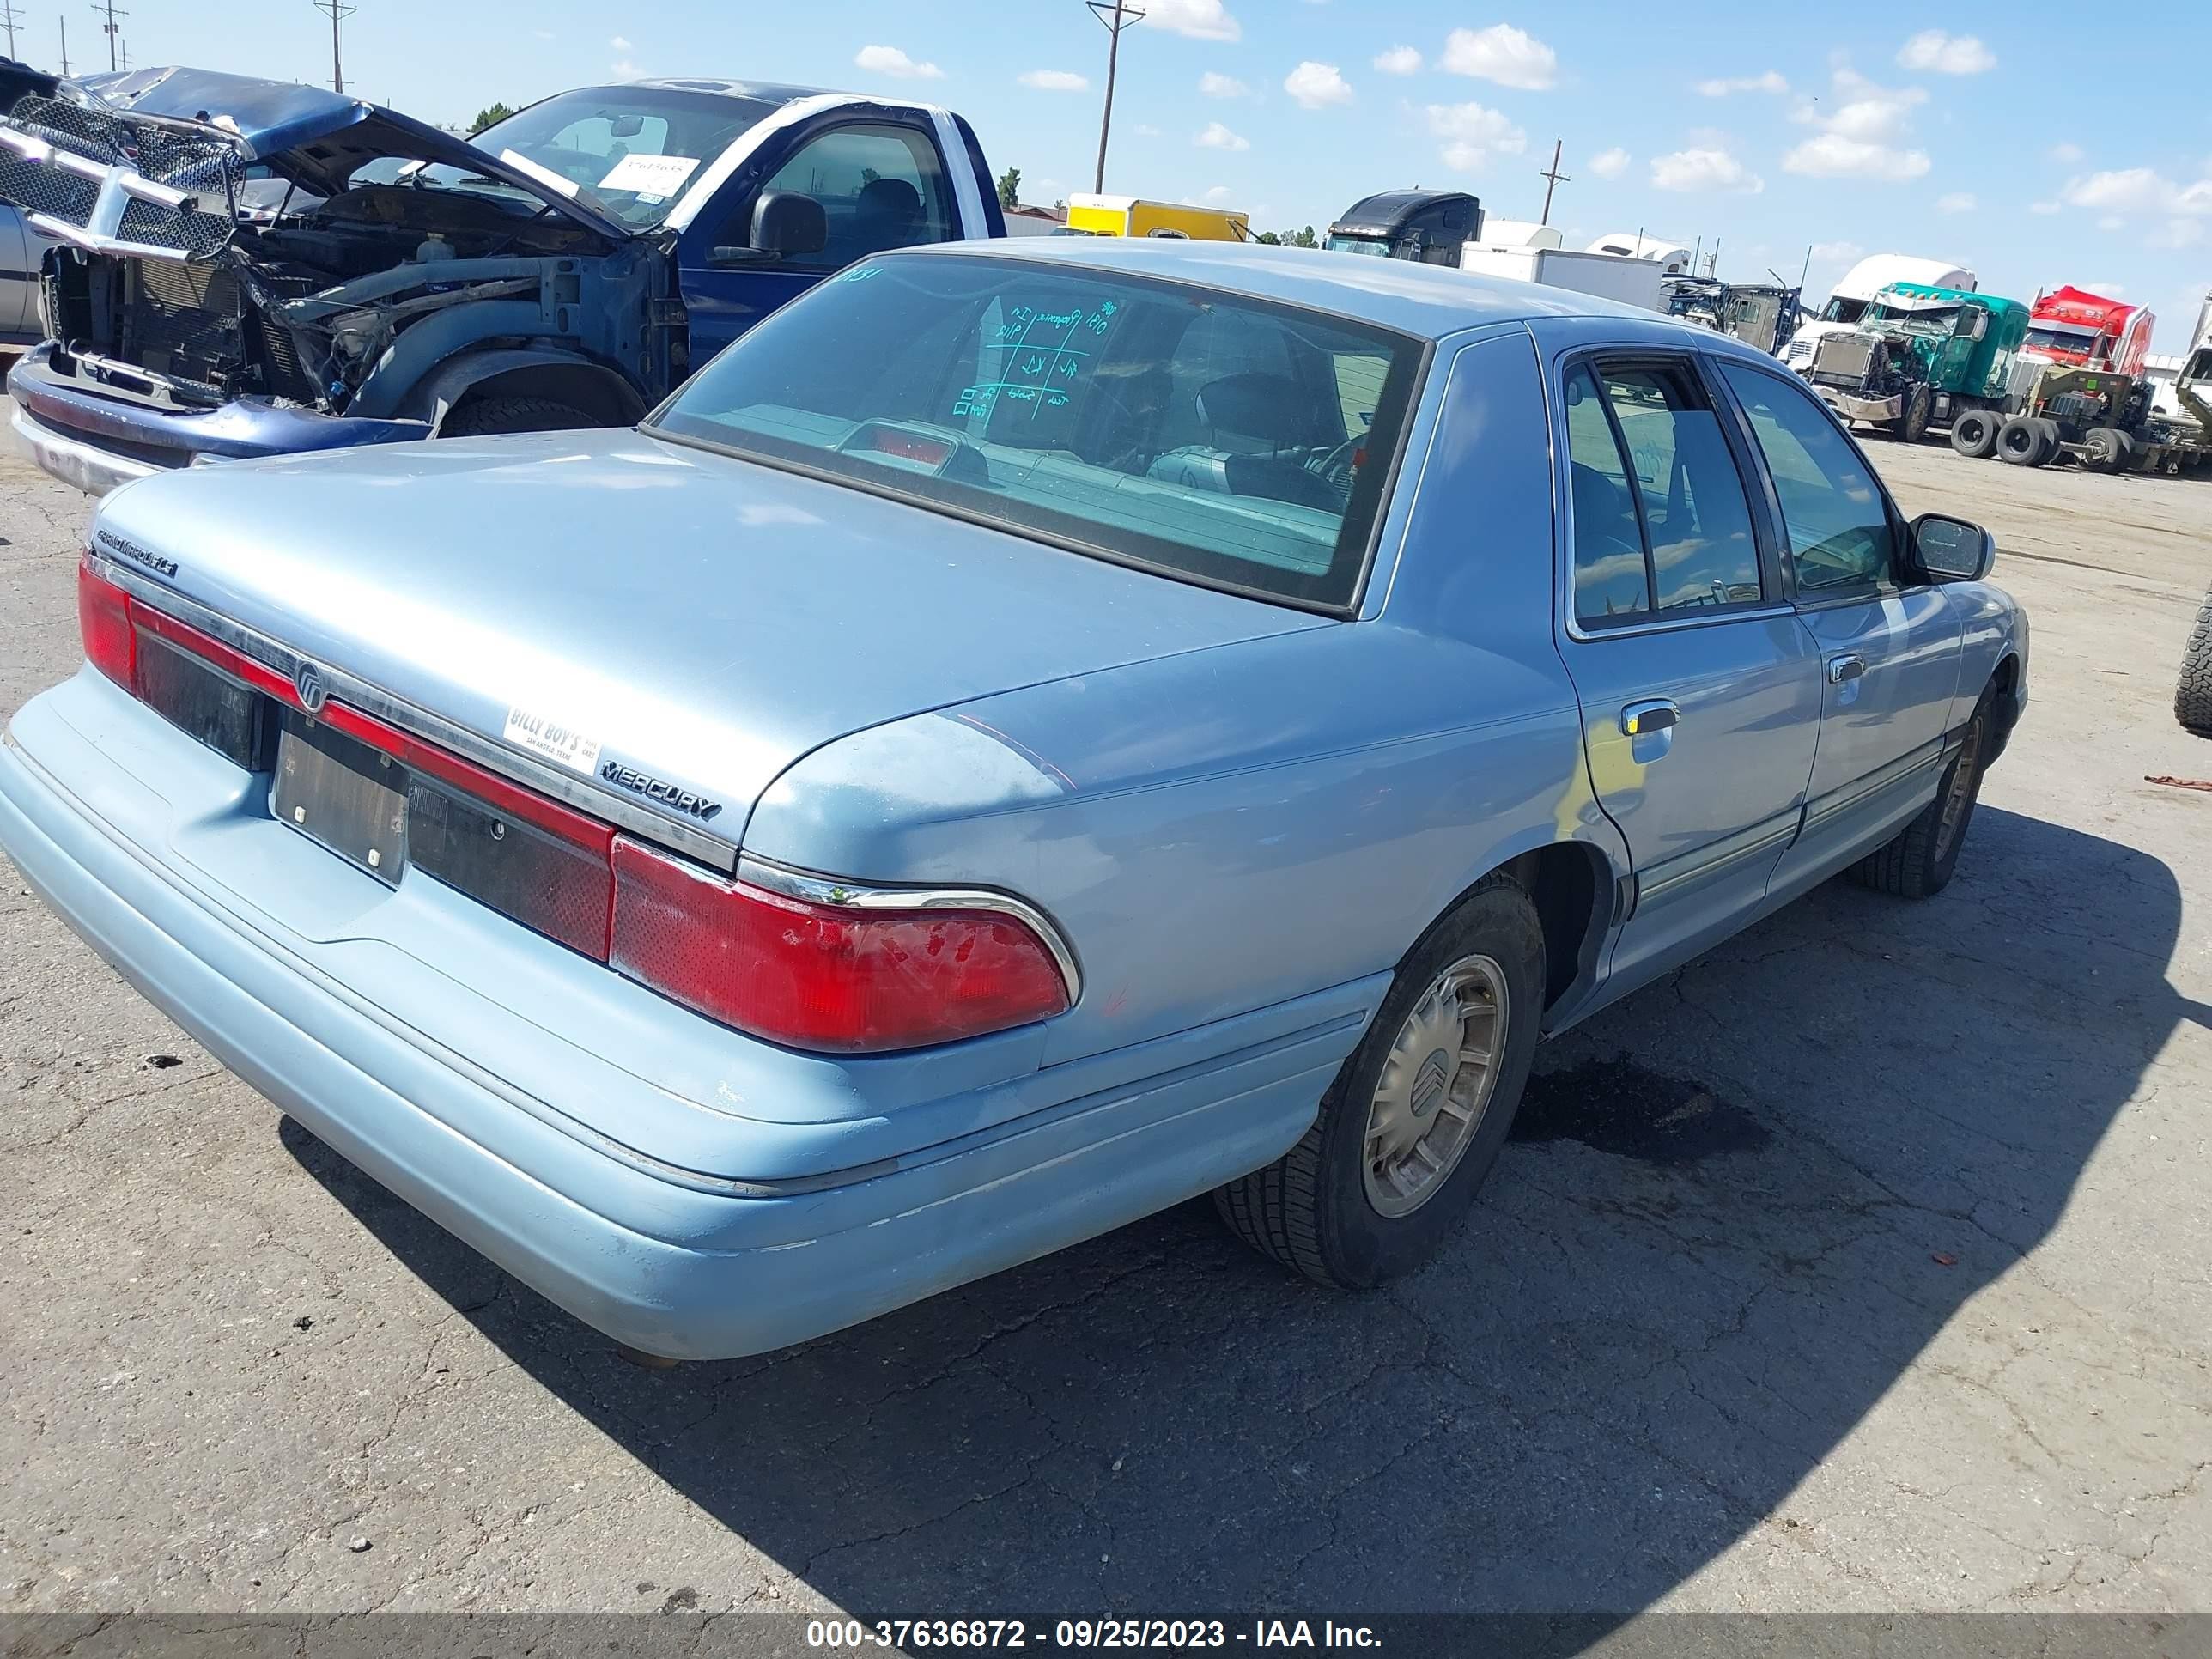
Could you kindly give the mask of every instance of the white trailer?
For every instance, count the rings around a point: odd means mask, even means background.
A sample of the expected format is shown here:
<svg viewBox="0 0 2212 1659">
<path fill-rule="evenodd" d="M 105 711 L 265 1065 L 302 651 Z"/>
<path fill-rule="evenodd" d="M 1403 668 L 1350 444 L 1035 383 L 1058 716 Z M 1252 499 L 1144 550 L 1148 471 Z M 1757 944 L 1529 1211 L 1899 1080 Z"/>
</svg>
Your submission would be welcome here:
<svg viewBox="0 0 2212 1659">
<path fill-rule="evenodd" d="M 1461 266 L 1465 270 L 1581 292 L 1660 313 L 1665 309 L 1662 285 L 1666 269 L 1661 261 L 1541 247 L 1521 248 L 1470 245 L 1462 250 Z"/>
</svg>

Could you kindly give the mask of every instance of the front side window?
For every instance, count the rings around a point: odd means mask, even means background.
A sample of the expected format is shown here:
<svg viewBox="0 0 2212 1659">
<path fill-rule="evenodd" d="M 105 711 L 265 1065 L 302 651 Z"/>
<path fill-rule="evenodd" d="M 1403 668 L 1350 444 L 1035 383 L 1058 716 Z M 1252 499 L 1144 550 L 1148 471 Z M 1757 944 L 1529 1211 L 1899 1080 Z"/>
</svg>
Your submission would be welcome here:
<svg viewBox="0 0 2212 1659">
<path fill-rule="evenodd" d="M 934 141 L 918 129 L 886 125 L 848 125 L 830 129 L 805 143 L 766 184 L 763 189 L 793 192 L 816 199 L 824 210 L 826 238 L 822 252 L 788 261 L 794 269 L 837 270 L 893 248 L 953 240 L 948 185 Z"/>
<path fill-rule="evenodd" d="M 1352 319 L 1273 305 L 1195 285 L 1104 274 L 1018 258 L 948 254 L 862 261 L 749 331 L 688 383 L 653 429 L 934 506 L 1170 574 L 1313 605 L 1344 606 L 1355 599 L 1423 357 L 1421 342 Z"/>
<path fill-rule="evenodd" d="M 1577 615 L 1584 622 L 1614 620 L 1647 610 L 1661 615 L 1754 603 L 1765 596 L 1748 501 L 1740 473 L 1704 387 L 1685 364 L 1600 364 L 1576 368 L 1567 382 L 1568 425 L 1576 532 Z M 1619 544 L 1626 540 L 1642 565 L 1632 579 Z"/>
<path fill-rule="evenodd" d="M 1867 465 L 1814 398 L 1773 376 L 1737 364 L 1723 364 L 1722 372 L 1744 408 L 1775 486 L 1795 563 L 1796 584 L 1802 596 L 1817 598 L 1893 582 L 1897 579 L 1896 538 L 1884 499 Z"/>
</svg>

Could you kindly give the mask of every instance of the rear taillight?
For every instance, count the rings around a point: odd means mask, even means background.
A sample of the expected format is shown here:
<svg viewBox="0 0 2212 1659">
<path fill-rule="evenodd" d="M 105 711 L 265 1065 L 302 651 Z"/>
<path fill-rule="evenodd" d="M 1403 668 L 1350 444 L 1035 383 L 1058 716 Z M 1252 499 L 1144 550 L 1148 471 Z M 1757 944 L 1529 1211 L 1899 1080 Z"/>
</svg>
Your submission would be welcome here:
<svg viewBox="0 0 2212 1659">
<path fill-rule="evenodd" d="M 951 909 L 878 910 L 807 902 L 718 877 L 617 835 L 613 847 L 616 890 L 611 963 L 617 970 L 714 1019 L 787 1046 L 836 1054 L 893 1050 L 958 1040 L 1050 1017 L 1068 1007 L 1066 987 L 1053 955 L 1030 927 L 1002 913 Z"/>
<path fill-rule="evenodd" d="M 78 578 L 78 595 L 82 639 L 88 660 L 103 674 L 127 690 L 137 691 L 136 641 L 130 597 L 125 591 L 96 574 L 88 553 L 81 560 Z"/>
<path fill-rule="evenodd" d="M 714 1020 L 787 1047 L 830 1054 L 885 1052 L 953 1042 L 1048 1018 L 1070 1006 L 1069 979 L 1038 932 L 1018 917 L 990 908 L 939 906 L 878 893 L 866 905 L 801 897 L 722 876 L 617 834 L 613 827 L 332 697 L 313 718 L 408 769 L 408 863 L 473 898 Z M 87 657 L 100 671 L 185 731 L 250 770 L 264 769 L 267 700 L 301 711 L 294 681 L 266 663 L 131 596 L 98 574 L 88 555 L 79 568 L 80 619 Z"/>
</svg>

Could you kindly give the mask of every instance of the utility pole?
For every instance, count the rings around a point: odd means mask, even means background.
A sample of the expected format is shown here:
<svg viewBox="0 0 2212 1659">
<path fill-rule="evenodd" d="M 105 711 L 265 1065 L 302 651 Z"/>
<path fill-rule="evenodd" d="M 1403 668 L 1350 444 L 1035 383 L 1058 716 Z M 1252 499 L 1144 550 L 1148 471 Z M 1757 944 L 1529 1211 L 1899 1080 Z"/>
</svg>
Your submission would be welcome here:
<svg viewBox="0 0 2212 1659">
<path fill-rule="evenodd" d="M 110 0 L 94 0 L 90 9 L 105 18 L 102 28 L 107 38 L 111 72 L 118 69 L 118 50 L 120 30 L 116 19 L 130 14 L 118 10 Z"/>
<path fill-rule="evenodd" d="M 1563 147 L 1563 140 L 1555 138 L 1555 148 L 1550 167 L 1546 170 L 1540 170 L 1539 175 L 1548 181 L 1540 225 L 1548 225 L 1548 217 L 1553 192 L 1558 184 L 1572 181 L 1569 177 L 1559 173 L 1559 169 Z"/>
<path fill-rule="evenodd" d="M 64 78 L 67 78 L 70 74 L 66 40 L 66 16 L 59 18 L 61 53 L 61 72 Z"/>
<path fill-rule="evenodd" d="M 1094 181 L 1094 192 L 1103 191 L 1104 172 L 1118 61 L 1119 38 L 1123 29 L 1145 17 L 1146 12 L 1121 0 L 1085 0 L 1086 6 L 1109 32 L 1109 57 Z"/>
<path fill-rule="evenodd" d="M 18 9 L 11 3 L 0 3 L 0 26 L 4 26 L 8 43 L 6 56 L 11 59 L 17 59 L 15 33 L 19 19 Z"/>
<path fill-rule="evenodd" d="M 334 92 L 343 94 L 344 89 L 342 71 L 340 25 L 343 18 L 354 15 L 358 8 L 342 3 L 342 0 L 311 0 L 316 9 L 325 12 L 331 17 L 332 49 L 332 83 Z"/>
</svg>

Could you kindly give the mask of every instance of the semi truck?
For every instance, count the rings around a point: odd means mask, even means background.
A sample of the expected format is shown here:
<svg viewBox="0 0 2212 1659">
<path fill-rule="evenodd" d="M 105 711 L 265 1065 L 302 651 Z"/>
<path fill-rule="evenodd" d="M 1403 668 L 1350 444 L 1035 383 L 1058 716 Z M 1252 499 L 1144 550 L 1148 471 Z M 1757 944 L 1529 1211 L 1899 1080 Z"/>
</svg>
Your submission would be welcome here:
<svg viewBox="0 0 2212 1659">
<path fill-rule="evenodd" d="M 2011 391 L 2014 362 L 2029 327 L 2029 308 L 2013 300 L 1929 284 L 1893 281 L 1871 297 L 1851 328 L 1820 334 L 1798 370 L 1844 420 L 1871 422 L 1905 441 L 1918 441 L 1934 424 L 1951 424 L 1954 433 L 1974 415 L 2003 416 Z"/>
<path fill-rule="evenodd" d="M 1349 208 L 1329 228 L 1324 246 L 1331 251 L 1408 260 L 1585 293 L 1654 311 L 1665 309 L 1661 284 L 1665 273 L 1661 261 L 1565 250 L 1558 230 L 1522 222 L 1486 222 L 1478 198 L 1462 192 L 1413 190 L 1386 192 L 1364 198 Z"/>
<path fill-rule="evenodd" d="M 1978 276 L 1972 270 L 1940 258 L 1881 252 L 1863 258 L 1839 280 L 1817 317 L 1798 327 L 1783 351 L 1785 365 L 1802 371 L 1821 338 L 1853 330 L 1879 293 L 1894 283 L 1910 283 L 1967 293 L 1978 289 Z"/>
<path fill-rule="evenodd" d="M 1670 315 L 1743 341 L 1778 357 L 1797 325 L 1800 306 L 1800 289 L 1779 285 L 1736 284 L 1714 278 L 1678 275 L 1663 279 L 1664 307 Z"/>
<path fill-rule="evenodd" d="M 2068 285 L 2039 295 L 2031 310 L 2031 322 L 2021 355 L 2040 361 L 2136 376 L 2142 374 L 2156 319 L 2147 307 L 2110 299 Z"/>
</svg>

